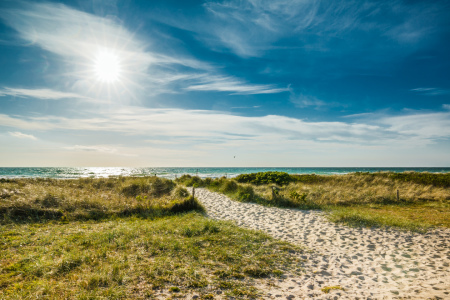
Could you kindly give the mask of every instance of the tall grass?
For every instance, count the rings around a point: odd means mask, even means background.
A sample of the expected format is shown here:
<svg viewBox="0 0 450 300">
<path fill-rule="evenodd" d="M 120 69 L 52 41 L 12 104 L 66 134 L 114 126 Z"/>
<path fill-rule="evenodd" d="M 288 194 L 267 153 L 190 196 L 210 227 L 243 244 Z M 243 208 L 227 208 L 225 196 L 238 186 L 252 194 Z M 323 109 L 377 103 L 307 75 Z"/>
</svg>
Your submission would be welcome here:
<svg viewBox="0 0 450 300">
<path fill-rule="evenodd" d="M 39 222 L 51 220 L 59 220 L 64 221 L 75 220 L 102 219 L 112 217 L 124 217 L 128 216 L 155 217 L 192 210 L 202 210 L 201 205 L 195 200 L 190 198 L 187 192 L 182 187 L 177 187 L 173 181 L 156 177 L 146 177 L 140 178 L 123 177 L 119 178 L 61 180 L 51 179 L 24 179 L 4 180 L 0 181 L 0 223 L 21 222 Z"/>
</svg>

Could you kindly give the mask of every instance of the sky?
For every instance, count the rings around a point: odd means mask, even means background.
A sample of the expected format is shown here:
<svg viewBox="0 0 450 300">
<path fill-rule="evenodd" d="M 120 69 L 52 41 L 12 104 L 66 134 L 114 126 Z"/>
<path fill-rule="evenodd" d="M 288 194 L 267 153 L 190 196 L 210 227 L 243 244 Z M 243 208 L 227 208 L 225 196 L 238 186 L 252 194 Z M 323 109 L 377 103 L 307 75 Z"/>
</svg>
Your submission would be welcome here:
<svg viewBox="0 0 450 300">
<path fill-rule="evenodd" d="M 173 0 L 149 1 L 116 0 L 40 1 L 1 0 L 0 5 L 0 167 L 53 166 L 112 167 L 450 167 L 450 1 L 274 0 L 177 1 Z"/>
</svg>

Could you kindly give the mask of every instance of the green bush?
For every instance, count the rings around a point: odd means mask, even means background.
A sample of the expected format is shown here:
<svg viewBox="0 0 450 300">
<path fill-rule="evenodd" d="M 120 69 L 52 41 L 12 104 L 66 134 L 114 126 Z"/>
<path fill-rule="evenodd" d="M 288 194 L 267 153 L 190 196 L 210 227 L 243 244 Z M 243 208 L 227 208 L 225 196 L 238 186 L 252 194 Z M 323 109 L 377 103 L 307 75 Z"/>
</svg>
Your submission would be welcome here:
<svg viewBox="0 0 450 300">
<path fill-rule="evenodd" d="M 300 194 L 299 193 L 295 191 L 291 191 L 290 194 L 290 198 L 295 201 L 302 203 L 306 202 L 307 193 L 306 195 L 306 193 Z"/>
<path fill-rule="evenodd" d="M 255 193 L 252 187 L 250 186 L 243 186 L 239 185 L 238 190 L 238 194 L 237 196 L 239 201 L 249 202 L 253 201 L 254 197 L 255 197 Z"/>
<path fill-rule="evenodd" d="M 196 185 L 196 187 L 203 187 L 205 184 L 203 180 L 200 177 L 196 176 L 186 175 L 184 175 L 182 176 L 176 180 L 177 182 L 182 184 L 188 187 L 190 187 L 194 186 L 195 183 Z"/>
<path fill-rule="evenodd" d="M 270 171 L 268 172 L 262 172 L 246 174 L 242 174 L 236 177 L 235 180 L 240 183 L 250 183 L 258 185 L 269 184 L 286 185 L 293 181 L 292 177 L 287 173 L 283 172 Z"/>
<path fill-rule="evenodd" d="M 238 190 L 238 184 L 233 180 L 228 180 L 222 185 L 221 189 L 220 187 L 221 192 L 226 193 L 232 193 Z"/>
</svg>

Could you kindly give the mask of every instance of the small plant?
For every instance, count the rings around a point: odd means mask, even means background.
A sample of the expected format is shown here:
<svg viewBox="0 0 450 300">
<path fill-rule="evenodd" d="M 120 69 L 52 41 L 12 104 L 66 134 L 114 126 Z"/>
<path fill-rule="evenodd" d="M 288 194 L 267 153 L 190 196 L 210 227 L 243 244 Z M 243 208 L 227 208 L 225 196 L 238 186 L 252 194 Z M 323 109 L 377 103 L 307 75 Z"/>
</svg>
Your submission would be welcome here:
<svg viewBox="0 0 450 300">
<path fill-rule="evenodd" d="M 345 291 L 345 289 L 340 286 L 328 286 L 330 287 L 325 287 L 321 289 L 323 291 L 321 292 L 328 293 L 332 290 L 341 290 Z"/>
<path fill-rule="evenodd" d="M 143 197 L 140 195 L 139 194 L 136 198 L 136 200 L 140 202 L 145 201 L 147 200 L 147 196 L 143 196 Z"/>
<path fill-rule="evenodd" d="M 176 198 L 185 198 L 189 196 L 189 195 L 188 191 L 184 188 L 180 187 L 177 187 L 173 192 L 173 196 Z"/>
<path fill-rule="evenodd" d="M 176 293 L 180 292 L 180 288 L 175 286 L 173 286 L 169 288 L 169 291 L 175 293 Z"/>
<path fill-rule="evenodd" d="M 300 194 L 299 193 L 295 191 L 291 191 L 289 195 L 292 200 L 302 203 L 306 202 L 307 193 Z"/>
</svg>

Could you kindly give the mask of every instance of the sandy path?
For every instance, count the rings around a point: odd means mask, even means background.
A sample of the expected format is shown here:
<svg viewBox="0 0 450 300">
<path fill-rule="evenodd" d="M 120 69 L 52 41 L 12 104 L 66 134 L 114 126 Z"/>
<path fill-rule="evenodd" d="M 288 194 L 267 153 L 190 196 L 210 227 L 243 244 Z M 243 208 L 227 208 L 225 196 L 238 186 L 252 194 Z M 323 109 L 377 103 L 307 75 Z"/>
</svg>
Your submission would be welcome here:
<svg viewBox="0 0 450 300">
<path fill-rule="evenodd" d="M 203 189 L 196 189 L 196 197 L 202 202 L 211 218 L 222 220 L 231 220 L 240 226 L 263 231 L 276 238 L 304 246 L 314 251 L 305 255 L 306 261 L 303 267 L 306 271 L 304 276 L 290 276 L 272 288 L 261 281 L 258 287 L 268 293 L 268 298 L 289 299 L 315 298 L 324 299 L 450 299 L 450 230 L 446 229 L 435 230 L 426 234 L 410 233 L 393 230 L 352 228 L 328 222 L 321 212 L 289 209 L 271 208 L 259 205 L 233 201 L 223 195 Z M 328 295 L 322 292 L 320 288 L 338 285 L 346 290 L 332 290 Z"/>
</svg>

